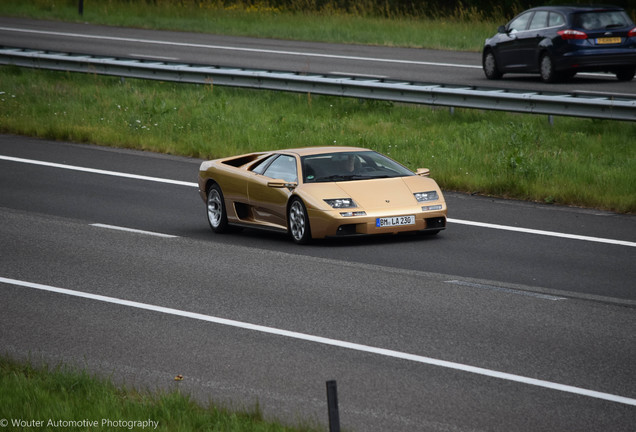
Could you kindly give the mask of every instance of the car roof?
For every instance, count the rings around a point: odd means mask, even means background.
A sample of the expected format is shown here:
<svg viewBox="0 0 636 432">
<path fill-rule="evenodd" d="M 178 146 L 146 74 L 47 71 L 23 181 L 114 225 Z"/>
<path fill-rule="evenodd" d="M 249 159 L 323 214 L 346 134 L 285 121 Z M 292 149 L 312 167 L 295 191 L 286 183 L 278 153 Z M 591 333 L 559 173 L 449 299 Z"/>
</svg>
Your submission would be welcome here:
<svg viewBox="0 0 636 432">
<path fill-rule="evenodd" d="M 528 11 L 543 10 L 547 10 L 558 11 L 566 13 L 586 12 L 595 11 L 613 10 L 618 11 L 623 11 L 624 9 L 620 6 L 596 4 L 598 5 L 559 5 L 541 6 L 528 9 Z"/>
<path fill-rule="evenodd" d="M 292 153 L 296 154 L 300 156 L 315 155 L 319 154 L 340 152 L 361 151 L 372 151 L 366 148 L 357 147 L 339 146 L 321 146 L 319 147 L 308 147 L 298 148 L 284 149 L 271 152 L 272 153 Z"/>
</svg>

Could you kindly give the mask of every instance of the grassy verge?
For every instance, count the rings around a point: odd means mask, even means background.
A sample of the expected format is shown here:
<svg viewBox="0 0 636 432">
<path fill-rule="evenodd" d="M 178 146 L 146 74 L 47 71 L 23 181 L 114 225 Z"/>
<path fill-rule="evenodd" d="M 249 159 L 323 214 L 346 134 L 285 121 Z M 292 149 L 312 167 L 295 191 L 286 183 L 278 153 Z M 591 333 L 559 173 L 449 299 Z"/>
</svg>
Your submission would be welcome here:
<svg viewBox="0 0 636 432">
<path fill-rule="evenodd" d="M 51 431 L 55 430 L 74 431 L 111 431 L 126 430 L 139 431 L 148 430 L 177 432 L 184 431 L 263 432 L 310 432 L 318 429 L 303 426 L 291 427 L 264 420 L 258 407 L 250 411 L 228 411 L 210 404 L 206 407 L 196 403 L 189 397 L 180 393 L 178 389 L 167 392 L 152 393 L 117 387 L 109 380 L 92 376 L 87 372 L 61 366 L 36 368 L 29 362 L 17 362 L 7 357 L 0 356 L 0 422 L 6 421 L 7 425 L 0 423 L 0 429 L 7 430 Z"/>
<path fill-rule="evenodd" d="M 320 13 L 284 12 L 273 8 L 255 5 L 217 6 L 214 2 L 126 1 L 119 0 L 99 1 L 85 1 L 84 14 L 78 15 L 78 0 L 32 0 L 27 2 L 20 0 L 3 0 L 0 4 L 0 15 L 82 22 L 130 27 L 163 29 L 283 39 L 414 47 L 474 51 L 481 50 L 484 39 L 494 34 L 498 25 L 505 23 L 505 18 L 496 21 L 482 19 L 473 11 L 457 11 L 456 16 L 438 19 L 407 17 L 396 17 L 389 19 L 327 10 Z"/>
<path fill-rule="evenodd" d="M 444 189 L 553 203 L 590 207 L 632 213 L 636 211 L 636 149 L 628 138 L 636 135 L 635 123 L 558 117 L 552 127 L 546 117 L 466 110 L 432 109 L 428 107 L 313 95 L 239 89 L 206 85 L 190 85 L 58 72 L 2 67 L 0 71 L 0 132 L 147 150 L 204 158 L 213 158 L 252 151 L 315 145 L 348 145 L 368 147 L 387 154 L 411 168 L 428 167 Z"/>
</svg>

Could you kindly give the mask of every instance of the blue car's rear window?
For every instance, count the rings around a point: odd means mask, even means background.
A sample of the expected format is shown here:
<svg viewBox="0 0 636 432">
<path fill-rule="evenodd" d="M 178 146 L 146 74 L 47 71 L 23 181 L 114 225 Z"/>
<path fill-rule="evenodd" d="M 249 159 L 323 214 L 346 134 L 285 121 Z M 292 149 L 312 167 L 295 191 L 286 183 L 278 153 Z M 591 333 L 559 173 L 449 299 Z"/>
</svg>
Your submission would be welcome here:
<svg viewBox="0 0 636 432">
<path fill-rule="evenodd" d="M 573 18 L 573 25 L 584 30 L 606 30 L 614 28 L 619 28 L 631 26 L 632 22 L 625 12 L 621 11 L 595 11 L 593 12 L 589 12 L 577 13 Z"/>
</svg>

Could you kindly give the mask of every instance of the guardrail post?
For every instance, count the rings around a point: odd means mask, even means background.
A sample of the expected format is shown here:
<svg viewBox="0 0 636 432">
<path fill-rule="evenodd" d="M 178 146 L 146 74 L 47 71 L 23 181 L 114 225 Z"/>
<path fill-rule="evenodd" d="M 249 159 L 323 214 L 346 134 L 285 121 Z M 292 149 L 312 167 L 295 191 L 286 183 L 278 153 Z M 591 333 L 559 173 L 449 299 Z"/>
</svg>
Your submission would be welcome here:
<svg viewBox="0 0 636 432">
<path fill-rule="evenodd" d="M 326 382 L 327 392 L 328 409 L 329 423 L 329 432 L 340 432 L 340 427 L 338 406 L 337 393 L 337 385 L 335 380 L 331 380 Z"/>
<path fill-rule="evenodd" d="M 79 15 L 83 15 L 83 0 L 79 0 L 78 3 L 78 11 Z"/>
</svg>

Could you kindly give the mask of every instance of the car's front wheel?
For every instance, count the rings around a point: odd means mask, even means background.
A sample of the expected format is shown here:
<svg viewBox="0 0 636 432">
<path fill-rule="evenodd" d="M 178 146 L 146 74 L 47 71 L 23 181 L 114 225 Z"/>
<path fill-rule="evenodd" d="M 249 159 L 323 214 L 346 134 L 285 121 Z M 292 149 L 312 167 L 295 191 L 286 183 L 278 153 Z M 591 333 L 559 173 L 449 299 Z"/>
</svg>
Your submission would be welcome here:
<svg viewBox="0 0 636 432">
<path fill-rule="evenodd" d="M 311 239 L 310 227 L 309 220 L 305 206 L 300 198 L 293 197 L 288 209 L 288 230 L 293 241 L 299 244 L 307 244 Z"/>
<path fill-rule="evenodd" d="M 227 215 L 222 192 L 218 184 L 213 184 L 208 191 L 206 204 L 207 210 L 207 217 L 210 227 L 217 233 L 221 233 L 226 231 L 228 227 Z"/>
<path fill-rule="evenodd" d="M 499 70 L 496 59 L 492 51 L 488 51 L 483 58 L 483 69 L 486 77 L 491 80 L 495 80 L 500 79 L 503 75 Z"/>
</svg>

